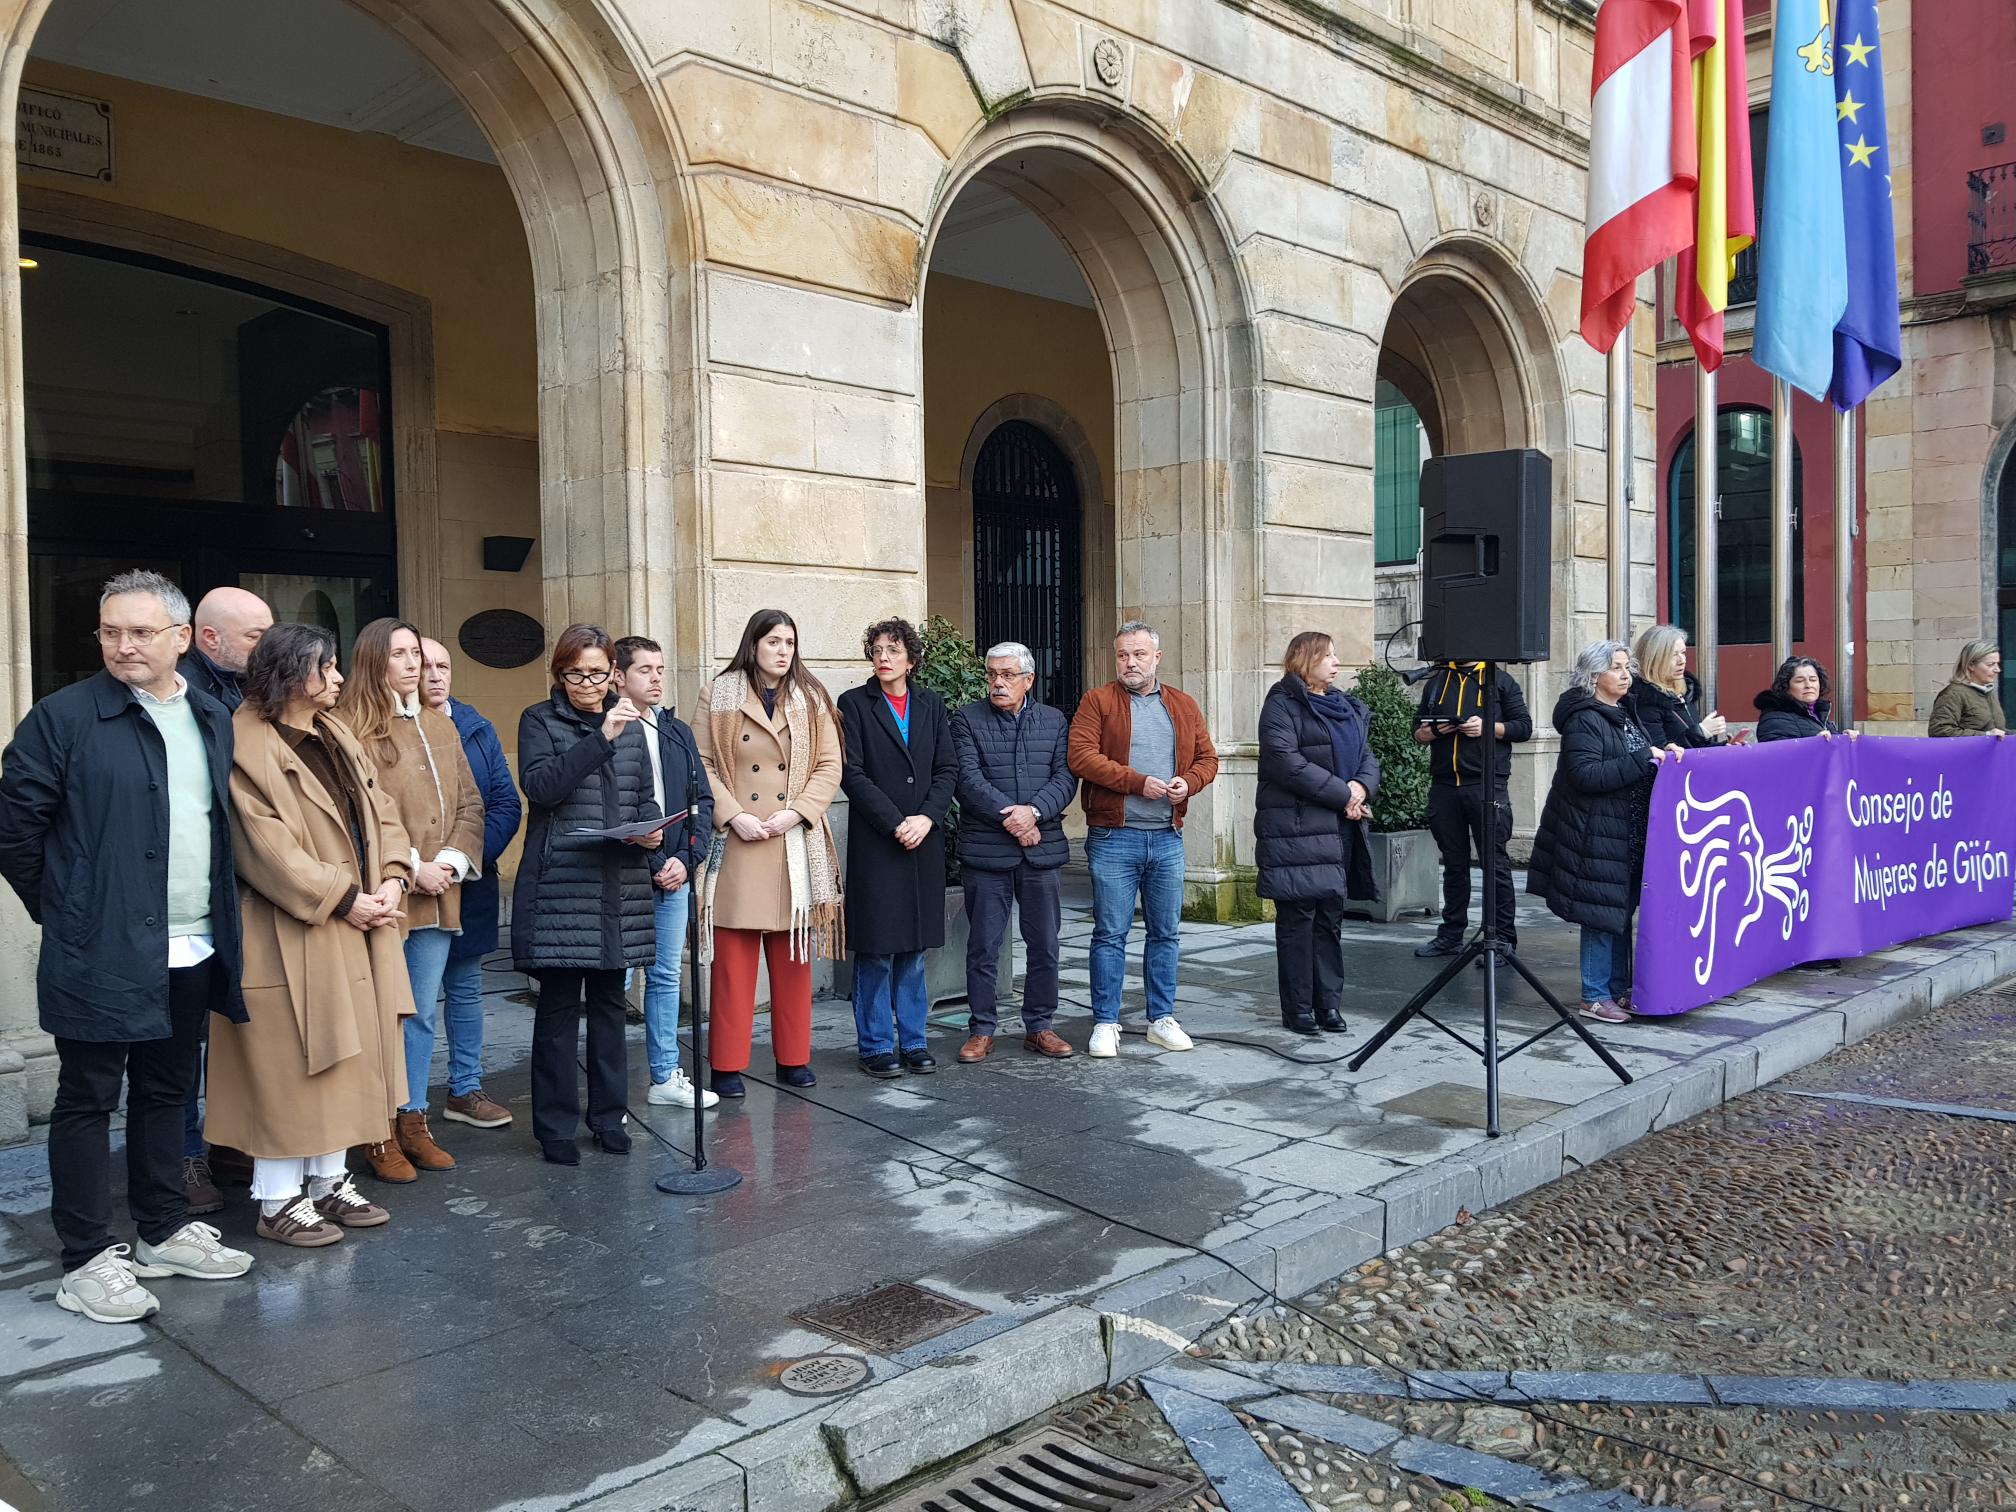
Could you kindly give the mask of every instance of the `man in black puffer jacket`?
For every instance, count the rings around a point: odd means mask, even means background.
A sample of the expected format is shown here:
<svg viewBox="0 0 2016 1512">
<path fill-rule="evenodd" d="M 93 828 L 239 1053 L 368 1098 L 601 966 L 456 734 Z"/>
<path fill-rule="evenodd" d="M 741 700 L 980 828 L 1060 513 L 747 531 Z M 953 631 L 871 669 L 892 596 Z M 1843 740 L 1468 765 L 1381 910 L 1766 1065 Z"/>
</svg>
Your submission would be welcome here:
<svg viewBox="0 0 2016 1512">
<path fill-rule="evenodd" d="M 1027 961 L 1023 989 L 1024 1048 L 1051 1058 L 1067 1058 L 1073 1050 L 1050 1026 L 1057 1003 L 1061 907 L 1060 870 L 1070 854 L 1060 819 L 1078 790 L 1067 760 L 1069 722 L 1061 712 L 1030 698 L 1035 662 L 1028 648 L 1013 642 L 991 647 L 986 656 L 989 698 L 960 709 L 951 722 L 959 766 L 960 854 L 969 931 L 968 961 L 969 1037 L 957 1054 L 961 1063 L 976 1064 L 990 1053 L 998 1025 L 996 1002 L 998 961 L 1012 906 L 1019 903 Z"/>
</svg>

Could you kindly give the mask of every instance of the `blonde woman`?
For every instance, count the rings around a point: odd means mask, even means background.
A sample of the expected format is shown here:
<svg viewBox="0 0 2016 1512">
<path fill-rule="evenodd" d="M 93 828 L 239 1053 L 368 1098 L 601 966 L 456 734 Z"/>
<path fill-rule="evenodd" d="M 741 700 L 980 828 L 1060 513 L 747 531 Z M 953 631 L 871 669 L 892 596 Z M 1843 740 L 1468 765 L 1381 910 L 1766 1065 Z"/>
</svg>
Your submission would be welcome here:
<svg viewBox="0 0 2016 1512">
<path fill-rule="evenodd" d="M 1656 746 L 1674 745 L 1686 750 L 1725 743 L 1727 722 L 1714 710 L 1697 720 L 1689 703 L 1688 648 L 1686 633 L 1677 627 L 1661 624 L 1642 630 L 1630 651 L 1636 673 L 1624 701 L 1627 708 Z"/>
<path fill-rule="evenodd" d="M 1936 695 L 1927 733 L 1935 739 L 1987 734 L 2002 737 L 2007 727 L 1997 690 L 2001 674 L 2001 653 L 1995 643 L 1976 639 L 1961 646 L 1951 681 Z"/>
</svg>

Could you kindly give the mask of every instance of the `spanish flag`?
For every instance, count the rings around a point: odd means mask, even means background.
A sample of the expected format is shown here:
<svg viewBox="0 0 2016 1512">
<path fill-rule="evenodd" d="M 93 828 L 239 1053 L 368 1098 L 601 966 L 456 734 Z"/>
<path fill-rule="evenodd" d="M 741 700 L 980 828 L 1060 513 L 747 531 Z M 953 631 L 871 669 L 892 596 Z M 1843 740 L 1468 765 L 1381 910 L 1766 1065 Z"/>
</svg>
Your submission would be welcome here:
<svg viewBox="0 0 2016 1512">
<path fill-rule="evenodd" d="M 1722 364 L 1724 349 L 1724 319 L 1734 258 L 1755 241 L 1756 224 L 1748 116 L 1748 94 L 1742 0 L 1688 0 L 1693 57 L 1692 90 L 1697 138 L 1694 240 L 1678 256 L 1676 311 L 1703 368 L 1713 373 Z"/>
</svg>

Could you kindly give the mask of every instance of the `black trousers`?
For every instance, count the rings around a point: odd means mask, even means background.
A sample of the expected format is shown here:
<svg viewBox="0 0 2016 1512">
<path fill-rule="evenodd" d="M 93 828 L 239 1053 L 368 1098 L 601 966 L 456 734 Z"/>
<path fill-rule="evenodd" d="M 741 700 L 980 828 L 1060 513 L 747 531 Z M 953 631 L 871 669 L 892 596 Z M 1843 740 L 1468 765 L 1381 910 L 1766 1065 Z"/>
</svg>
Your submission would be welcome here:
<svg viewBox="0 0 2016 1512">
<path fill-rule="evenodd" d="M 539 986 L 531 1053 L 532 1130 L 540 1143 L 573 1141 L 580 1121 L 579 1079 L 575 1063 L 585 999 L 588 1102 L 587 1123 L 592 1130 L 619 1130 L 626 1109 L 628 1090 L 624 969 L 607 970 L 550 970 L 533 973 Z"/>
<path fill-rule="evenodd" d="M 998 1030 L 998 965 L 1013 906 L 1019 903 L 1026 960 L 1022 994 L 1022 1012 L 1025 1034 L 1033 1035 L 1052 1026 L 1059 990 L 1059 936 L 1061 925 L 1061 868 L 1036 868 L 1020 862 L 1012 871 L 963 870 L 963 887 L 969 925 L 967 972 L 970 1035 L 992 1037 Z"/>
<path fill-rule="evenodd" d="M 170 1038 L 144 1041 L 91 1041 L 56 1037 L 60 1075 L 50 1121 L 48 1152 L 51 1183 L 51 1221 L 61 1245 L 63 1270 L 75 1270 L 114 1242 L 111 1226 L 109 1122 L 126 1084 L 126 1150 L 128 1207 L 140 1236 L 153 1245 L 164 1242 L 188 1221 L 181 1166 L 187 1105 L 196 1092 L 215 967 L 214 960 L 169 972 Z"/>
<path fill-rule="evenodd" d="M 1284 1022 L 1340 1009 L 1343 978 L 1341 931 L 1346 899 L 1338 895 L 1318 900 L 1275 900 L 1277 967 L 1281 1011 Z"/>
<path fill-rule="evenodd" d="M 1488 865 L 1495 869 L 1497 934 L 1505 944 L 1516 944 L 1516 900 L 1507 848 L 1513 824 L 1509 796 L 1501 791 L 1495 806 L 1495 821 L 1487 836 L 1485 790 L 1482 784 L 1458 786 L 1439 782 L 1431 786 L 1427 824 L 1438 845 L 1442 859 L 1444 908 L 1438 937 L 1449 943 L 1459 943 L 1468 931 L 1473 849 L 1479 866 Z"/>
</svg>

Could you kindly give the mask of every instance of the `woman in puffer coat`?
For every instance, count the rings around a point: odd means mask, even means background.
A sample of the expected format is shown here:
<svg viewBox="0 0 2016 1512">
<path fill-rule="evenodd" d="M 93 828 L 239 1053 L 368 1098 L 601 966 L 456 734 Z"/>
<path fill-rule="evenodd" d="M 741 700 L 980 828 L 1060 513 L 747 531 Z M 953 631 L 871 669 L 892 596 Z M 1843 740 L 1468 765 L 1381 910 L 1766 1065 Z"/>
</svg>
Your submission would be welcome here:
<svg viewBox="0 0 2016 1512">
<path fill-rule="evenodd" d="M 1284 677 L 1267 693 L 1259 720 L 1259 760 L 1255 823 L 1258 894 L 1275 902 L 1278 982 L 1283 1026 L 1300 1034 L 1343 1033 L 1341 927 L 1346 899 L 1376 900 L 1366 822 L 1381 772 L 1368 740 L 1369 713 L 1362 702 L 1331 687 L 1340 666 L 1330 635 L 1312 631 L 1296 635 L 1283 658 Z"/>
<path fill-rule="evenodd" d="M 1991 641 L 1975 640 L 1962 645 L 1951 680 L 1935 697 L 1928 726 L 1929 737 L 1950 738 L 1984 734 L 2003 737 L 2007 725 L 1997 691 L 2001 676 L 2002 659 L 1999 647 Z"/>
<path fill-rule="evenodd" d="M 1788 658 L 1779 668 L 1770 688 L 1756 695 L 1753 702 L 1760 715 L 1756 729 L 1759 744 L 1791 739 L 1815 738 L 1830 739 L 1840 731 L 1831 719 L 1830 686 L 1826 671 L 1813 659 L 1796 656 Z"/>
<path fill-rule="evenodd" d="M 623 1127 L 628 1086 L 624 986 L 626 968 L 649 966 L 655 959 L 655 911 L 649 855 L 661 841 L 658 829 L 623 841 L 578 833 L 664 819 L 657 806 L 639 709 L 612 690 L 611 638 L 600 626 L 575 624 L 558 636 L 551 662 L 553 693 L 521 714 L 518 739 L 520 778 L 530 818 L 515 887 L 512 938 L 514 965 L 539 983 L 531 1061 L 532 1122 L 546 1160 L 578 1165 L 576 1134 L 580 1109 L 575 1057 L 584 1000 L 587 1020 L 588 1126 L 597 1146 L 624 1155 L 632 1144 Z"/>
<path fill-rule="evenodd" d="M 1576 660 L 1573 685 L 1557 700 L 1552 719 L 1563 745 L 1529 863 L 1527 890 L 1561 919 L 1581 926 L 1581 1012 L 1587 1017 L 1608 1023 L 1625 1022 L 1631 978 L 1629 932 L 1640 889 L 1652 781 L 1662 760 L 1682 754 L 1678 745 L 1655 745 L 1623 703 L 1632 683 L 1630 650 L 1621 642 L 1601 641 L 1586 648 Z"/>
</svg>

